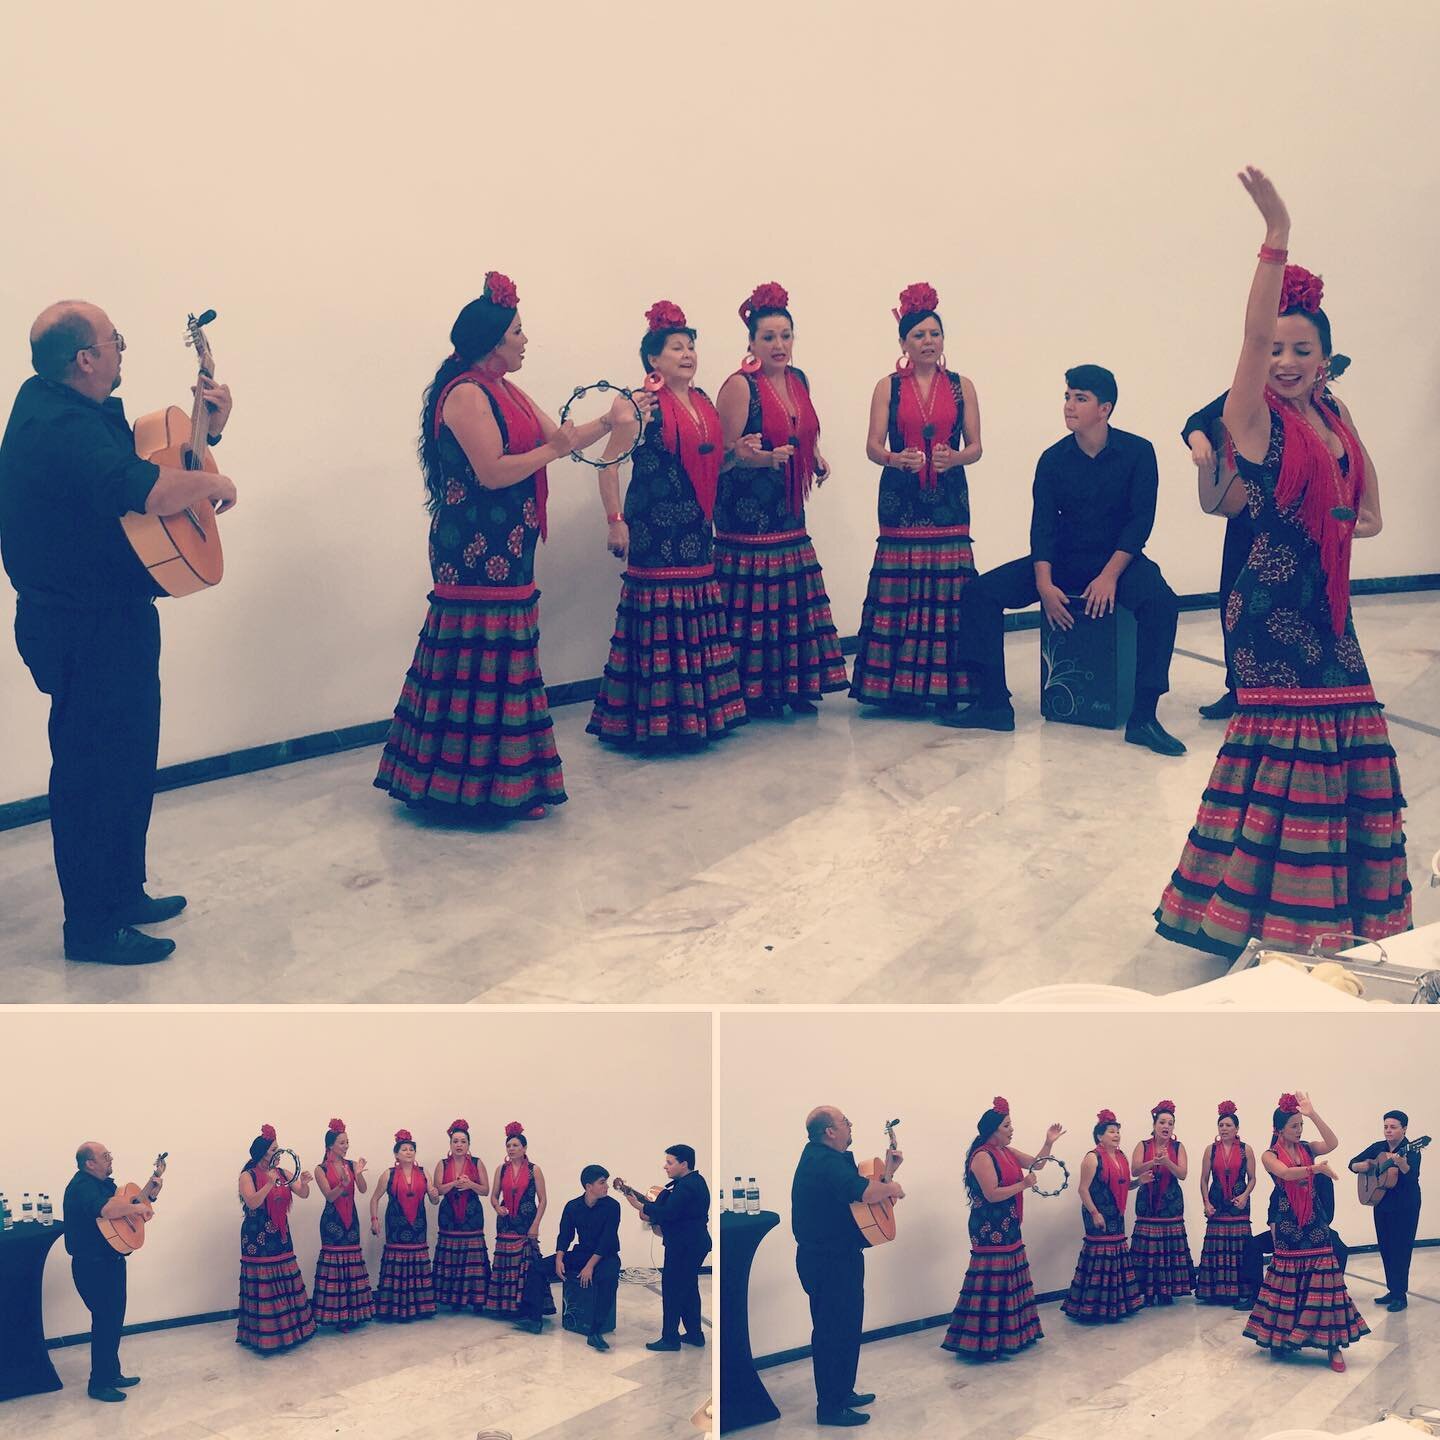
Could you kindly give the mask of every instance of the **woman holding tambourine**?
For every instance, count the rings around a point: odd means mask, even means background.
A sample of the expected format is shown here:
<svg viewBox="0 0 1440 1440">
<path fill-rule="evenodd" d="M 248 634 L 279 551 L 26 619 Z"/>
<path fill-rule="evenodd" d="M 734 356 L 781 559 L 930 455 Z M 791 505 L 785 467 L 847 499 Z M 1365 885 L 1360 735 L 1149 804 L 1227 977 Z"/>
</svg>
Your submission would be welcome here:
<svg viewBox="0 0 1440 1440">
<path fill-rule="evenodd" d="M 1194 1270 L 1185 1226 L 1183 1183 L 1188 1175 L 1188 1158 L 1184 1145 L 1175 1138 L 1175 1102 L 1161 1099 L 1152 1109 L 1152 1136 L 1134 1148 L 1131 1170 L 1141 1174 L 1143 1166 L 1152 1172 L 1151 1182 L 1140 1189 L 1136 1199 L 1136 1219 L 1130 1242 L 1130 1253 L 1140 1291 L 1146 1305 L 1171 1305 L 1176 1297 L 1194 1292 Z"/>
<path fill-rule="evenodd" d="M 367 1192 L 366 1160 L 351 1161 L 347 1158 L 350 1141 L 343 1119 L 332 1117 L 326 1127 L 324 1160 L 313 1177 L 325 1201 L 320 1222 L 321 1248 L 317 1259 L 313 1289 L 313 1311 L 317 1325 L 334 1327 L 342 1333 L 375 1317 L 374 1295 L 361 1246 L 356 1194 Z"/>
<path fill-rule="evenodd" d="M 538 594 L 534 581 L 535 551 L 547 528 L 547 465 L 609 434 L 617 418 L 648 409 L 648 399 L 617 396 L 609 413 L 589 423 L 556 425 L 508 376 L 521 369 L 528 341 L 521 327 L 516 289 L 507 276 L 488 272 L 483 294 L 462 308 L 450 331 L 453 350 L 437 370 L 422 407 L 419 455 L 431 518 L 429 550 L 433 584 L 428 611 L 390 729 L 375 784 L 396 798 L 455 818 L 536 819 L 567 799 L 538 657 Z"/>
<path fill-rule="evenodd" d="M 726 443 L 715 508 L 715 567 L 749 716 L 779 715 L 787 704 L 796 713 L 810 714 L 824 692 L 846 689 L 848 678 L 822 573 L 805 521 L 805 505 L 812 488 L 828 479 L 829 467 L 819 450 L 820 427 L 806 375 L 792 364 L 794 332 L 786 289 L 773 282 L 758 286 L 738 310 L 749 331 L 749 347 L 739 369 L 724 381 L 716 401 Z"/>
<path fill-rule="evenodd" d="M 609 656 L 586 731 L 617 746 L 698 748 L 746 721 L 746 711 L 713 560 L 713 524 L 724 441 L 720 417 L 707 395 L 694 384 L 698 362 L 695 331 L 678 305 L 662 299 L 646 312 L 647 329 L 640 344 L 646 389 L 656 401 L 637 449 L 634 419 L 618 425 L 606 449 L 598 484 L 608 526 L 607 545 L 612 554 L 626 559 Z M 620 510 L 618 459 L 633 450 L 630 481 Z"/>
<path fill-rule="evenodd" d="M 311 1174 L 302 1170 L 292 1152 L 279 1150 L 275 1129 L 266 1123 L 250 1146 L 249 1160 L 239 1174 L 238 1191 L 244 1214 L 242 1220 L 237 1342 L 266 1355 L 290 1349 L 313 1337 L 317 1328 L 294 1252 L 288 1217 L 293 1197 L 308 1198 Z M 287 1159 L 292 1167 L 288 1177 L 282 1167 Z"/>
<path fill-rule="evenodd" d="M 1245 1245 L 1251 1234 L 1250 1197 L 1258 1180 L 1253 1148 L 1240 1138 L 1237 1106 L 1227 1099 L 1218 1106 L 1216 1137 L 1202 1155 L 1200 1183 L 1207 1223 L 1195 1284 L 1196 1302 L 1214 1304 L 1236 1303 L 1242 1293 L 1240 1274 Z"/>
<path fill-rule="evenodd" d="M 942 1348 L 974 1359 L 997 1359 L 1016 1353 L 1043 1338 L 1021 1228 L 1024 1210 L 1024 1192 L 1038 1185 L 1037 1169 L 1049 1159 L 1053 1145 L 1065 1131 L 1059 1124 L 1051 1124 L 1039 1153 L 1030 1155 L 1010 1147 L 1014 1129 L 1008 1101 L 998 1095 L 977 1122 L 977 1133 L 966 1154 L 965 1184 L 970 1205 L 969 1232 L 972 1255 Z"/>
<path fill-rule="evenodd" d="M 381 1198 L 386 1197 L 385 1242 L 376 1294 L 376 1319 L 403 1324 L 437 1314 L 428 1241 L 428 1225 L 425 1205 L 439 1200 L 417 1158 L 417 1146 L 410 1131 L 403 1129 L 396 1131 L 393 1148 L 394 1164 L 386 1171 L 370 1200 L 371 1234 L 380 1235 L 378 1210 Z"/>
<path fill-rule="evenodd" d="M 1076 1270 L 1061 1309 L 1068 1317 L 1083 1323 L 1117 1322 L 1143 1308 L 1144 1302 L 1130 1257 L 1124 1222 L 1130 1191 L 1150 1182 L 1156 1162 L 1144 1160 L 1134 1173 L 1121 1147 L 1121 1127 L 1113 1111 L 1106 1109 L 1099 1111 L 1091 1134 L 1096 1146 L 1082 1161 L 1079 1191 L 1085 1234 Z"/>
</svg>

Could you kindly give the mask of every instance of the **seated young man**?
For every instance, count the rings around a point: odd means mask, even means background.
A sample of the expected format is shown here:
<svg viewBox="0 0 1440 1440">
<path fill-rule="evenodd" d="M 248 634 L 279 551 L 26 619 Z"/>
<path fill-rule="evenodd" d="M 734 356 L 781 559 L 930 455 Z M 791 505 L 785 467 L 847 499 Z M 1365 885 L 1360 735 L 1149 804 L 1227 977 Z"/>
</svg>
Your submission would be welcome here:
<svg viewBox="0 0 1440 1440">
<path fill-rule="evenodd" d="M 1154 524 L 1159 469 L 1151 442 L 1109 425 L 1118 394 L 1114 374 L 1099 365 L 1080 365 L 1065 372 L 1064 420 L 1070 435 L 1044 451 L 1036 466 L 1030 553 L 970 581 L 963 590 L 957 648 L 978 686 L 978 699 L 959 713 L 938 717 L 950 727 L 1013 731 L 1014 715 L 1005 678 L 1004 613 L 1040 602 L 1047 623 L 1068 630 L 1076 624 L 1070 596 L 1078 596 L 1088 617 L 1104 616 L 1119 604 L 1134 613 L 1137 629 L 1135 696 L 1124 739 L 1164 755 L 1184 755 L 1186 746 L 1162 728 L 1156 714 L 1157 699 L 1169 689 L 1169 667 L 1176 634 L 1178 602 L 1156 564 L 1141 552 Z"/>
<path fill-rule="evenodd" d="M 581 1171 L 582 1194 L 568 1201 L 561 1214 L 552 1274 L 563 1283 L 568 1277 L 578 1279 L 581 1288 L 591 1292 L 590 1327 L 586 1343 L 601 1352 L 610 1348 L 599 1328 L 600 1320 L 612 1312 L 618 1290 L 620 1267 L 619 1225 L 622 1207 L 608 1192 L 609 1173 L 602 1165 L 590 1164 Z M 535 1287 L 552 1283 L 546 1264 L 538 1261 L 530 1269 L 520 1326 L 538 1334 L 543 1327 L 540 1305 L 529 1291 L 532 1280 Z"/>
</svg>

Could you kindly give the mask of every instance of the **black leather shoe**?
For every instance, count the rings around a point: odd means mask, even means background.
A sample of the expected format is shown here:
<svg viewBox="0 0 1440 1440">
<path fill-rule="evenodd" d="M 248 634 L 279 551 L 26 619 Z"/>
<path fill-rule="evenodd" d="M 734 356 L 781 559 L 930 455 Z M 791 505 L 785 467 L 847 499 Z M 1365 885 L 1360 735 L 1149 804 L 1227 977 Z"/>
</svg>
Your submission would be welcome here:
<svg viewBox="0 0 1440 1440">
<path fill-rule="evenodd" d="M 87 1395 L 93 1400 L 105 1402 L 122 1402 L 127 1398 L 123 1391 L 112 1386 L 92 1386 L 87 1388 Z"/>
<path fill-rule="evenodd" d="M 515 1327 L 528 1333 L 537 1335 L 542 1333 L 544 1324 L 543 1319 L 522 1319 L 514 1322 Z"/>
<path fill-rule="evenodd" d="M 125 1388 L 130 1388 L 139 1384 L 141 1379 L 139 1376 L 128 1376 L 120 1375 L 112 1382 L 116 1387 Z"/>
<path fill-rule="evenodd" d="M 1160 755 L 1171 756 L 1180 756 L 1187 753 L 1186 746 L 1162 727 L 1157 718 L 1138 722 L 1133 720 L 1126 723 L 1125 738 L 1126 742 L 1145 747 Z"/>
<path fill-rule="evenodd" d="M 669 1339 L 663 1338 L 647 1343 L 645 1347 L 650 1352 L 677 1352 L 682 1348 L 679 1339 Z"/>
<path fill-rule="evenodd" d="M 683 1333 L 680 1338 L 682 1344 L 700 1347 L 706 1346 L 706 1339 L 703 1332 L 698 1331 L 691 1333 Z"/>
<path fill-rule="evenodd" d="M 1238 707 L 1236 693 L 1228 690 L 1224 695 L 1215 701 L 1198 707 L 1198 712 L 1204 719 L 1217 720 L 1229 719 L 1234 715 Z"/>
<path fill-rule="evenodd" d="M 1233 1303 L 1231 1309 L 1237 1312 L 1248 1312 L 1253 1310 L 1254 1306 L 1254 1301 L 1251 1297 L 1241 1296 Z"/>
<path fill-rule="evenodd" d="M 597 1333 L 591 1333 L 587 1338 L 587 1343 L 590 1347 L 600 1351 L 609 1351 L 611 1348 L 603 1336 Z"/>
<path fill-rule="evenodd" d="M 1393 1313 L 1397 1313 L 1408 1309 L 1408 1302 L 1405 1297 L 1401 1297 L 1388 1303 L 1385 1307 L 1388 1312 Z"/>
<path fill-rule="evenodd" d="M 134 902 L 126 906 L 121 916 L 122 923 L 128 925 L 148 925 L 164 923 L 176 917 L 187 905 L 186 897 L 179 895 L 152 898 L 142 893 Z"/>
<path fill-rule="evenodd" d="M 983 729 L 1000 732 L 1013 732 L 1015 728 L 1015 715 L 1012 707 L 984 707 L 978 704 L 971 704 L 952 714 L 939 714 L 936 722 L 949 728 L 966 729 Z"/>
<path fill-rule="evenodd" d="M 1374 1304 L 1383 1306 L 1387 1305 L 1397 1298 L 1392 1292 L 1387 1292 L 1375 1298 Z"/>
<path fill-rule="evenodd" d="M 871 1418 L 868 1414 L 852 1409 L 846 1408 L 828 1415 L 817 1411 L 817 1424 L 821 1426 L 836 1427 L 850 1427 L 862 1425 L 868 1422 Z"/>
<path fill-rule="evenodd" d="M 871 1404 L 875 1401 L 876 1395 L 870 1392 L 862 1393 L 853 1392 L 844 1403 L 844 1407 L 850 1409 L 862 1408 Z"/>
<path fill-rule="evenodd" d="M 175 941 L 147 936 L 127 925 L 97 940 L 85 941 L 66 940 L 64 951 L 67 960 L 122 966 L 149 964 L 164 960 L 175 950 Z"/>
</svg>

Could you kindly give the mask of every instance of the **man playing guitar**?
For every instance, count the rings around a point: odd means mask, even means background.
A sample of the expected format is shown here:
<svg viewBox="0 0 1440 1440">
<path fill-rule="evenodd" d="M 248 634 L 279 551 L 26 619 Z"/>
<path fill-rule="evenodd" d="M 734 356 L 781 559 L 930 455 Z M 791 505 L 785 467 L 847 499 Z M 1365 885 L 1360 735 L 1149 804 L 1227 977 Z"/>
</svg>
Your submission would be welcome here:
<svg viewBox="0 0 1440 1440">
<path fill-rule="evenodd" d="M 95 1222 L 101 1218 L 118 1219 L 138 1214 L 147 1221 L 153 1213 L 153 1204 L 163 1184 L 164 1159 L 158 1159 L 154 1172 L 137 1197 L 117 1197 L 111 1152 L 101 1141 L 86 1141 L 76 1149 L 77 1172 L 68 1183 L 63 1199 L 64 1242 L 72 1260 L 72 1276 L 81 1298 L 91 1314 L 91 1366 L 87 1394 L 97 1401 L 117 1402 L 125 1400 L 124 1390 L 139 1383 L 139 1377 L 121 1374 L 118 1351 L 126 1307 L 126 1257 L 112 1248 Z"/>
<path fill-rule="evenodd" d="M 222 511 L 235 505 L 235 485 L 222 474 L 154 464 L 138 457 L 122 403 L 117 397 L 125 340 L 102 309 L 86 302 L 64 300 L 43 310 L 29 333 L 35 374 L 19 388 L 0 447 L 0 556 L 17 593 L 16 644 L 40 691 L 50 697 L 50 815 L 56 868 L 65 909 L 64 952 L 71 960 L 130 965 L 165 959 L 175 943 L 133 929 L 171 919 L 184 908 L 183 896 L 146 896 L 145 840 L 152 806 L 160 717 L 158 588 L 125 537 L 120 517 L 132 512 L 166 516 L 214 502 Z M 232 409 L 229 389 L 201 376 L 200 395 L 209 411 L 209 441 L 218 441 Z"/>
<path fill-rule="evenodd" d="M 809 1300 L 813 1326 L 812 1359 L 817 1400 L 817 1423 L 826 1426 L 851 1427 L 869 1422 L 862 1408 L 875 1400 L 875 1394 L 855 1391 L 864 1307 L 864 1251 L 869 1245 L 850 1207 L 857 1201 L 869 1205 L 903 1198 L 904 1190 L 893 1178 L 904 1157 L 895 1147 L 888 1148 L 881 1175 L 868 1179 L 860 1173 L 850 1152 L 852 1123 L 838 1107 L 826 1105 L 812 1110 L 806 1119 L 807 1140 L 791 1183 L 791 1224 L 797 1244 L 796 1270 Z"/>
<path fill-rule="evenodd" d="M 1428 1138 L 1413 1142 L 1407 1136 L 1408 1116 L 1401 1110 L 1390 1110 L 1383 1115 L 1383 1139 L 1372 1144 L 1351 1160 L 1349 1169 L 1359 1175 L 1378 1175 L 1385 1192 L 1374 1208 L 1375 1229 L 1388 1291 L 1378 1299 L 1391 1313 L 1406 1310 L 1410 1267 L 1421 1205 L 1420 1170 L 1423 1147 Z"/>
</svg>

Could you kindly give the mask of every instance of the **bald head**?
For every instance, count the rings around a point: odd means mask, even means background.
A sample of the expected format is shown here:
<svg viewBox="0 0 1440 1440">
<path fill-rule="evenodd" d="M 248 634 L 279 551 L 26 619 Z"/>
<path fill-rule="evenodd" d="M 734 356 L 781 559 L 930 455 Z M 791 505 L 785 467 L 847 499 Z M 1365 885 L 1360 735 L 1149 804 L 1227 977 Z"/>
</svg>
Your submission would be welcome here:
<svg viewBox="0 0 1440 1440">
<path fill-rule="evenodd" d="M 86 1141 L 76 1148 L 76 1168 L 102 1179 L 110 1175 L 113 1164 L 108 1148 L 103 1142 L 93 1141 Z"/>
<path fill-rule="evenodd" d="M 48 380 L 62 382 L 69 378 L 78 352 L 94 344 L 101 334 L 108 335 L 110 328 L 108 317 L 96 306 L 85 301 L 65 300 L 51 305 L 41 312 L 32 325 L 29 336 L 32 354 L 32 365 L 37 374 Z"/>
<path fill-rule="evenodd" d="M 813 1142 L 828 1143 L 827 1132 L 844 1129 L 845 1119 L 842 1111 L 837 1106 L 823 1105 L 815 1108 L 807 1115 L 805 1123 L 808 1137 Z"/>
</svg>

